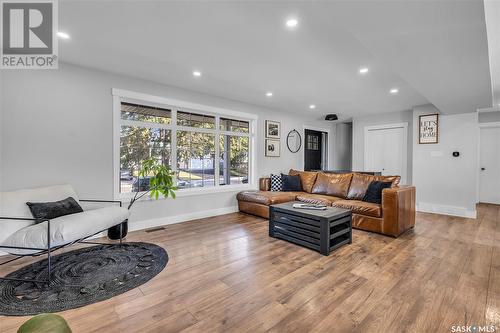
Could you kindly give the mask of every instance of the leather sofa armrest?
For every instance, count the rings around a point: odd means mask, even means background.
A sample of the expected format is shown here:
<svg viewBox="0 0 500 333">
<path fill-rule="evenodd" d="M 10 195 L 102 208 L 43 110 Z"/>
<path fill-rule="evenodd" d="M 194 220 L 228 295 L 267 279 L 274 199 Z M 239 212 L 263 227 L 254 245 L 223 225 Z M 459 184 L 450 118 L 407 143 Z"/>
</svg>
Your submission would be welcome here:
<svg viewBox="0 0 500 333">
<path fill-rule="evenodd" d="M 270 191 L 271 187 L 270 180 L 270 178 L 263 177 L 265 178 L 259 178 L 259 190 L 264 191 Z"/>
<path fill-rule="evenodd" d="M 396 237 L 405 231 L 415 226 L 416 187 L 412 186 L 400 186 L 398 187 L 384 189 L 382 193 L 382 202 L 383 232 Z"/>
</svg>

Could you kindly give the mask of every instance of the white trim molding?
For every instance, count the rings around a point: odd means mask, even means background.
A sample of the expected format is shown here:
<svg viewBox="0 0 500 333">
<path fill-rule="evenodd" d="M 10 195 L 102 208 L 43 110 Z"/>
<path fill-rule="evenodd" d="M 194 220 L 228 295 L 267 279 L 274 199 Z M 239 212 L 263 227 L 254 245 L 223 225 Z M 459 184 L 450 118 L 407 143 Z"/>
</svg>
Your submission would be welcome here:
<svg viewBox="0 0 500 333">
<path fill-rule="evenodd" d="M 327 134 L 325 157 L 325 166 L 322 166 L 322 170 L 329 170 L 330 166 L 330 155 L 329 150 L 331 149 L 330 144 L 330 140 L 332 140 L 331 131 L 331 129 L 316 126 L 304 125 L 303 124 L 302 137 L 302 144 L 303 148 L 300 150 L 305 151 L 305 140 L 306 142 L 305 133 L 305 129 L 310 130 L 322 132 L 328 133 Z M 304 151 L 302 154 L 303 163 L 303 167 L 305 166 L 305 162 Z"/>
<path fill-rule="evenodd" d="M 479 128 L 485 128 L 500 127 L 500 122 L 486 122 L 484 123 L 477 123 L 479 124 Z"/>
<path fill-rule="evenodd" d="M 215 107 L 147 94 L 114 88 L 112 88 L 113 112 L 113 192 L 116 199 L 127 199 L 132 197 L 134 193 L 120 193 L 120 136 L 121 126 L 125 125 L 132 126 L 138 126 L 148 128 L 164 128 L 173 132 L 171 144 L 173 147 L 177 147 L 177 137 L 175 134 L 177 130 L 208 133 L 212 134 L 216 137 L 215 156 L 219 156 L 218 135 L 227 135 L 245 137 L 249 137 L 249 150 L 248 154 L 249 158 L 248 175 L 249 180 L 248 184 L 219 185 L 219 177 L 215 177 L 215 186 L 208 188 L 195 188 L 179 189 L 176 193 L 178 197 L 193 195 L 199 195 L 249 189 L 257 186 L 258 180 L 256 176 L 256 161 L 257 157 L 256 142 L 257 125 L 258 115 Z M 172 115 L 171 124 L 156 124 L 137 121 L 121 120 L 121 102 L 126 102 L 164 108 L 172 109 Z M 178 110 L 197 112 L 215 116 L 215 129 L 193 128 L 177 125 L 176 118 Z M 244 133 L 223 131 L 219 127 L 220 117 L 229 117 L 249 122 L 249 133 Z M 176 159 L 176 149 L 172 149 L 172 170 L 175 172 L 177 168 Z M 217 162 L 215 175 L 219 174 L 219 167 Z"/>
<path fill-rule="evenodd" d="M 236 111 L 222 108 L 204 105 L 181 100 L 174 99 L 152 95 L 120 89 L 112 88 L 112 95 L 142 102 L 159 104 L 158 105 L 162 107 L 168 106 L 179 107 L 191 110 L 195 110 L 199 111 L 236 117 L 249 120 L 257 120 L 258 116 L 254 114 Z"/>
<path fill-rule="evenodd" d="M 453 206 L 420 202 L 416 206 L 416 210 L 420 212 L 431 213 L 461 217 L 475 219 L 477 218 L 477 211 L 468 209 L 465 207 Z"/>
</svg>

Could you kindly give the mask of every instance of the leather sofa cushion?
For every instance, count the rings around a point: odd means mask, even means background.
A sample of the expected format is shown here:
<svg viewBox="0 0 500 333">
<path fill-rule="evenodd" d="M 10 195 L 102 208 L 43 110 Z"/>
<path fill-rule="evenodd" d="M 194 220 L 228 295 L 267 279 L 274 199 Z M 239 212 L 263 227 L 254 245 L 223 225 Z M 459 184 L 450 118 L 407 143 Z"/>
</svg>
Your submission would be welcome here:
<svg viewBox="0 0 500 333">
<path fill-rule="evenodd" d="M 354 173 L 352 179 L 348 192 L 347 199 L 362 200 L 371 182 L 373 181 L 392 182 L 391 187 L 395 187 L 399 186 L 400 180 L 400 176 L 376 176 L 358 173 Z"/>
<path fill-rule="evenodd" d="M 269 206 L 255 203 L 252 202 L 238 201 L 238 205 L 239 211 L 258 216 L 265 218 L 269 218 Z"/>
<path fill-rule="evenodd" d="M 382 217 L 382 208 L 380 204 L 376 204 L 368 202 L 365 202 L 357 200 L 340 200 L 332 203 L 332 206 L 351 210 L 354 214 L 355 213 L 368 216 L 377 217 Z"/>
<path fill-rule="evenodd" d="M 343 199 L 337 197 L 325 195 L 317 194 L 301 193 L 297 195 L 296 200 L 308 203 L 317 204 L 323 204 L 329 206 L 331 206 L 333 202 Z"/>
<path fill-rule="evenodd" d="M 269 205 L 283 203 L 285 202 L 294 201 L 297 195 L 303 192 L 282 192 L 260 191 L 242 191 L 237 194 L 237 200 L 241 201 L 259 203 L 257 204 Z"/>
<path fill-rule="evenodd" d="M 362 200 L 370 183 L 376 178 L 372 175 L 362 174 L 355 173 L 352 178 L 351 184 L 348 192 L 347 199 L 356 200 Z"/>
<path fill-rule="evenodd" d="M 260 178 L 259 181 L 259 189 L 262 191 L 270 191 L 271 187 L 271 182 L 270 178 Z"/>
<path fill-rule="evenodd" d="M 339 174 L 327 173 L 319 172 L 317 176 L 316 181 L 312 189 L 312 193 L 317 194 L 323 194 L 330 195 L 342 198 L 346 198 L 347 197 L 353 173 L 343 174 Z"/>
<path fill-rule="evenodd" d="M 289 175 L 299 175 L 301 182 L 302 190 L 308 193 L 311 193 L 312 189 L 317 177 L 318 172 L 301 171 L 290 169 L 289 171 Z"/>
<path fill-rule="evenodd" d="M 400 181 L 401 177 L 399 176 L 374 176 L 376 181 L 388 182 L 392 182 L 392 186 L 390 187 L 397 187 L 400 185 Z"/>
</svg>

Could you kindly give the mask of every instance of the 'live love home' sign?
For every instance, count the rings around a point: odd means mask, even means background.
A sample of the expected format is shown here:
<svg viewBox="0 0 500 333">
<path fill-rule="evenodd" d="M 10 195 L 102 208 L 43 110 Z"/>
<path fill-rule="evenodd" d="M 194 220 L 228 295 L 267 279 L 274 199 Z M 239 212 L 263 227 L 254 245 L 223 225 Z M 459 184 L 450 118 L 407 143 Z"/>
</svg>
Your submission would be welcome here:
<svg viewBox="0 0 500 333">
<path fill-rule="evenodd" d="M 419 118 L 419 143 L 422 144 L 438 143 L 438 114 L 430 114 L 428 115 L 421 115 Z"/>
</svg>

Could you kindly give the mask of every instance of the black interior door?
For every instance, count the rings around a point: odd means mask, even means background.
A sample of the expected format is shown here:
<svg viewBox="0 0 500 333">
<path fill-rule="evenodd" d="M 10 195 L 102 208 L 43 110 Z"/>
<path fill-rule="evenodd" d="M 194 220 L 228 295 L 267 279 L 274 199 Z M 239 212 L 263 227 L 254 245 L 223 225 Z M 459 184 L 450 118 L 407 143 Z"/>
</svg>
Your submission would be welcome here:
<svg viewBox="0 0 500 333">
<path fill-rule="evenodd" d="M 322 156 L 322 132 L 311 130 L 305 129 L 304 163 L 304 171 L 317 170 L 321 170 L 322 168 L 321 164 Z"/>
</svg>

